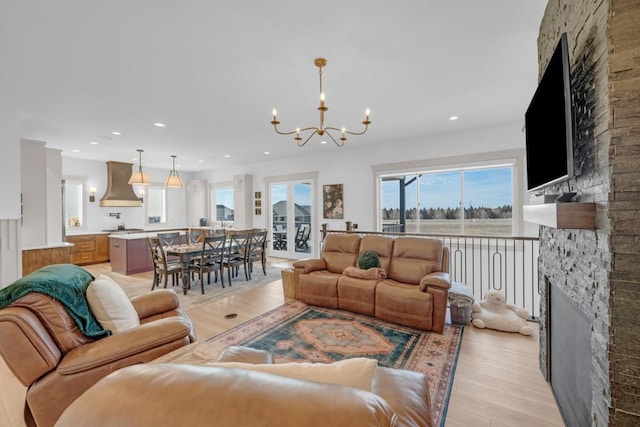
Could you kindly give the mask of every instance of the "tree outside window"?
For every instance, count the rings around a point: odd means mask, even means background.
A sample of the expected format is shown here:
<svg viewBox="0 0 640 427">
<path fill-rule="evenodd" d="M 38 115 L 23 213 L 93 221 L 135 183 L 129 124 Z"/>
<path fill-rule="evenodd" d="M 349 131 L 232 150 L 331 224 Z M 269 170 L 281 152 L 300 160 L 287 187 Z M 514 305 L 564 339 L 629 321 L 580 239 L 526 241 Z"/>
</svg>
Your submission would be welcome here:
<svg viewBox="0 0 640 427">
<path fill-rule="evenodd" d="M 402 231 L 411 233 L 477 235 L 512 235 L 513 229 L 512 207 L 513 201 L 513 166 L 498 166 L 492 167 L 459 169 L 450 171 L 401 174 L 381 177 L 382 231 Z"/>
</svg>

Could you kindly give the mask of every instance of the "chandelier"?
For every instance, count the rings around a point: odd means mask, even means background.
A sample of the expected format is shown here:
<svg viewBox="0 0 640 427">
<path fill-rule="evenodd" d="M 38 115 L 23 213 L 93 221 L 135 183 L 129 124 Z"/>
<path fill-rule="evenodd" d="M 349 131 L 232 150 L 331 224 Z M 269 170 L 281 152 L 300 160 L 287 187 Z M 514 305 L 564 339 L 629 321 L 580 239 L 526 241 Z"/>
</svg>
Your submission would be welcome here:
<svg viewBox="0 0 640 427">
<path fill-rule="evenodd" d="M 324 114 L 329 109 L 325 105 L 325 95 L 323 91 L 322 80 L 322 69 L 326 64 L 326 59 L 322 58 L 315 58 L 314 63 L 319 69 L 320 95 L 320 104 L 318 108 L 320 116 L 320 122 L 319 127 L 312 127 L 298 128 L 294 131 L 286 132 L 282 132 L 277 128 L 280 123 L 277 119 L 277 112 L 275 108 L 272 110 L 273 118 L 271 122 L 276 132 L 281 135 L 290 135 L 295 134 L 294 139 L 299 147 L 303 146 L 316 134 L 320 136 L 327 134 L 337 146 L 342 147 L 347 139 L 346 135 L 361 135 L 366 132 L 371 121 L 369 119 L 370 112 L 368 108 L 365 113 L 365 120 L 361 123 L 365 126 L 363 131 L 359 132 L 355 132 L 347 131 L 345 127 L 339 128 L 324 126 Z M 333 131 L 341 133 L 340 138 L 336 139 L 329 131 Z M 301 135 L 311 131 L 303 143 Z"/>
</svg>

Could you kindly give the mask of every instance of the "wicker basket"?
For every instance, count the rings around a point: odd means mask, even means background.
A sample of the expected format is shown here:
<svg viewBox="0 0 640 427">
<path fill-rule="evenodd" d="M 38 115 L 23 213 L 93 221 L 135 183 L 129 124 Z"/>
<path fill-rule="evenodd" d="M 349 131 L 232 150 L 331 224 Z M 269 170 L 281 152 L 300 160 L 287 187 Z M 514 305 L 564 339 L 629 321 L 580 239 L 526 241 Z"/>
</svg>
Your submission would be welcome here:
<svg viewBox="0 0 640 427">
<path fill-rule="evenodd" d="M 450 303 L 451 322 L 457 324 L 468 325 L 471 321 L 471 305 L 462 306 L 458 306 Z"/>
</svg>

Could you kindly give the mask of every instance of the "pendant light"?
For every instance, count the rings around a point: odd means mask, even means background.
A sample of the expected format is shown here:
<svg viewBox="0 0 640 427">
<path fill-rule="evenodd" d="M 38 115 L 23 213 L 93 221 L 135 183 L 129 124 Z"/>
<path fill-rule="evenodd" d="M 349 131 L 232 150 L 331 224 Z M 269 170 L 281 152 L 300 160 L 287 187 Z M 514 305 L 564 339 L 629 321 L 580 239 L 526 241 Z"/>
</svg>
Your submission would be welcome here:
<svg viewBox="0 0 640 427">
<path fill-rule="evenodd" d="M 150 185 L 150 180 L 147 174 L 143 172 L 141 159 L 141 155 L 145 151 L 141 149 L 137 149 L 139 156 L 139 163 L 137 172 L 133 172 L 128 182 L 129 184 L 134 185 Z"/>
<path fill-rule="evenodd" d="M 176 169 L 175 163 L 176 155 L 171 155 L 173 164 L 173 167 L 166 181 L 165 186 L 168 187 L 179 188 L 183 188 L 183 182 L 178 173 Z"/>
</svg>

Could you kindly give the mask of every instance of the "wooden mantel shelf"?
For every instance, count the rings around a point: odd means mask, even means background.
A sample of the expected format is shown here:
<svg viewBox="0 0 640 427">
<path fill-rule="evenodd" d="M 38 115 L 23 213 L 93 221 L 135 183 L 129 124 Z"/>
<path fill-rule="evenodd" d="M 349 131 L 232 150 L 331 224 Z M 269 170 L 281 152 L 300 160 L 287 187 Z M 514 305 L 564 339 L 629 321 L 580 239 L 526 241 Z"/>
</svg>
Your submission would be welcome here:
<svg viewBox="0 0 640 427">
<path fill-rule="evenodd" d="M 591 202 L 568 202 L 566 203 L 551 203 L 523 206 L 523 217 L 525 221 L 534 223 L 550 227 L 564 229 L 595 229 L 595 203 Z"/>
</svg>

